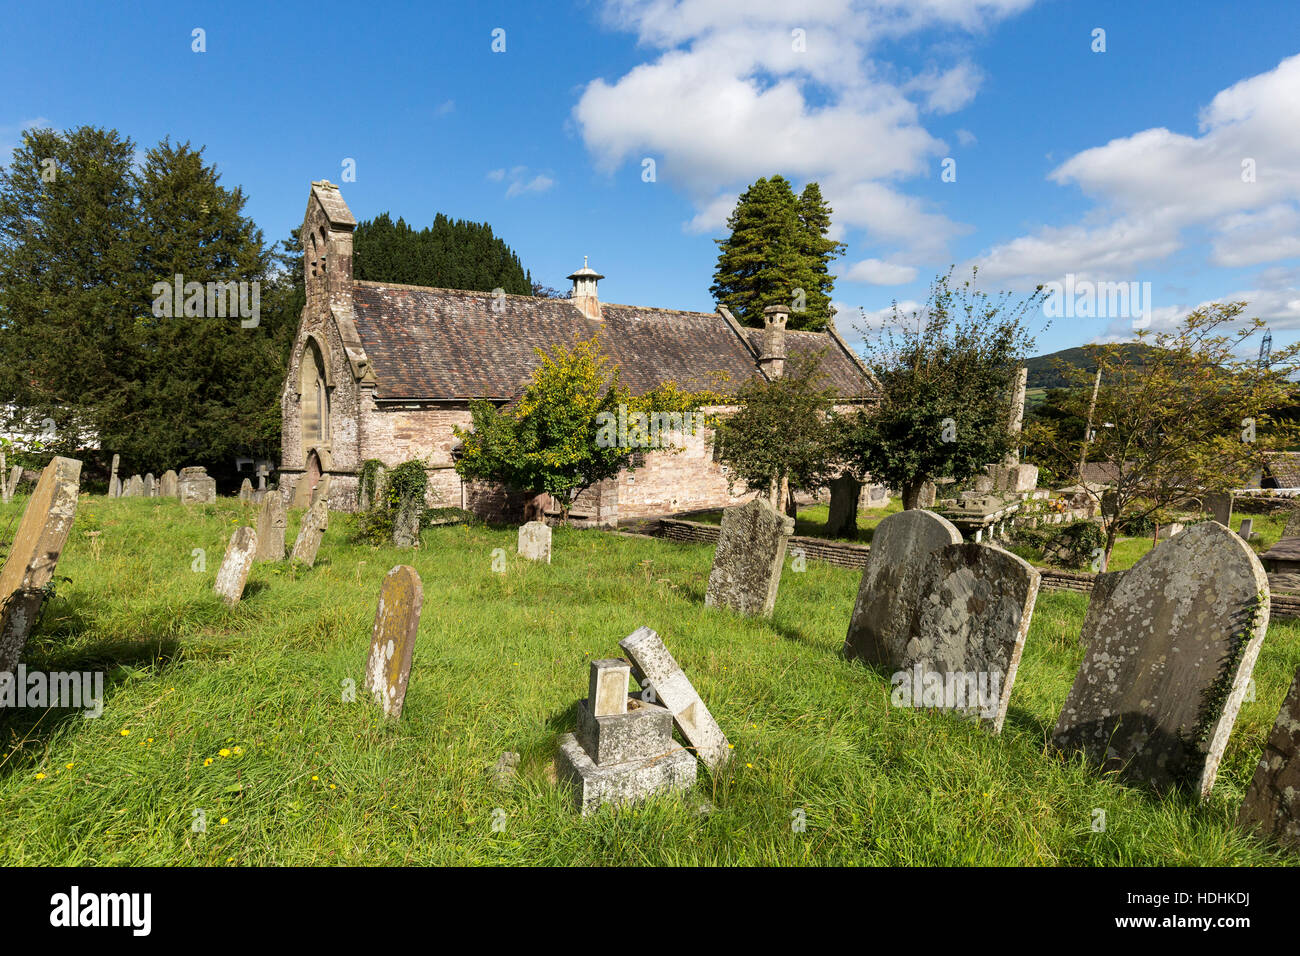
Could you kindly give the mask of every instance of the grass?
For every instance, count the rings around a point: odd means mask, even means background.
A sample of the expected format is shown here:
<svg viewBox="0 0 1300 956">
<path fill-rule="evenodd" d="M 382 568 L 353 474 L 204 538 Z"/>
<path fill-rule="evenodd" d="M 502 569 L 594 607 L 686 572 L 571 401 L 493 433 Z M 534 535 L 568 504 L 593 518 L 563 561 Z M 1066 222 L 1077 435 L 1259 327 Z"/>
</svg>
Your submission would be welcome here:
<svg viewBox="0 0 1300 956">
<path fill-rule="evenodd" d="M 108 671 L 103 717 L 87 720 L 74 711 L 15 710 L 0 720 L 0 862 L 11 865 L 531 864 L 1258 865 L 1291 861 L 1233 828 L 1234 816 L 1300 655 L 1296 624 L 1273 624 L 1256 669 L 1258 696 L 1243 707 L 1211 799 L 1203 805 L 1186 795 L 1163 797 L 1121 785 L 1046 745 L 1082 654 L 1076 640 L 1087 598 L 1065 592 L 1040 595 L 1003 733 L 998 738 L 951 715 L 892 708 L 887 678 L 839 655 L 859 574 L 810 561 L 802 574 L 786 569 L 773 619 L 753 620 L 702 606 L 711 549 L 593 531 L 556 529 L 551 566 L 518 560 L 513 529 L 458 526 L 426 530 L 420 551 L 399 552 L 348 543 L 343 518 L 335 515 L 315 569 L 257 564 L 241 605 L 225 610 L 211 590 L 225 537 L 253 512 L 233 501 L 186 507 L 172 500 L 84 498 L 59 573 L 61 579 L 25 656 L 29 669 Z M 619 655 L 617 641 L 644 623 L 659 631 L 736 747 L 730 768 L 713 777 L 703 768 L 692 792 L 581 818 L 549 775 L 556 737 L 573 728 L 573 704 L 586 690 L 588 660 Z M 397 563 L 411 563 L 423 578 L 425 601 L 404 717 L 388 723 L 359 691 L 379 584 Z M 519 783 L 508 792 L 495 789 L 483 772 L 507 749 L 522 753 Z M 506 573 L 491 572 L 495 549 L 506 552 Z M 1104 833 L 1091 830 L 1095 808 L 1107 812 Z M 0 507 L 0 530 L 24 502 Z M 195 809 L 206 814 L 207 832 L 192 832 Z M 358 701 L 342 701 L 347 680 L 358 683 Z M 807 831 L 791 828 L 801 809 Z"/>
</svg>

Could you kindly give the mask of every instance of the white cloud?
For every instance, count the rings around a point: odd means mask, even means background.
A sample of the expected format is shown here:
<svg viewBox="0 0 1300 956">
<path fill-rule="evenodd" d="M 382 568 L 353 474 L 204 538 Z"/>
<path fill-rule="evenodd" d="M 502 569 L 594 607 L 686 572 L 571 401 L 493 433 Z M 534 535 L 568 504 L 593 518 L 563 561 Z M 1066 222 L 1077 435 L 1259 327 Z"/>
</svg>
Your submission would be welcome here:
<svg viewBox="0 0 1300 956">
<path fill-rule="evenodd" d="M 435 115 L 440 116 L 445 116 L 455 111 L 455 101 L 452 99 L 448 99 L 439 104 L 435 111 Z"/>
<path fill-rule="evenodd" d="M 808 0 L 796 9 L 784 0 L 748 0 L 740 17 L 734 3 L 721 0 L 606 0 L 602 13 L 608 26 L 635 33 L 650 58 L 621 76 L 590 81 L 572 112 L 575 124 L 597 167 L 608 174 L 650 156 L 658 161 L 659 181 L 685 192 L 697 210 L 685 229 L 700 232 L 719 227 L 722 200 L 758 177 L 778 172 L 795 180 L 818 180 L 833 210 L 837 230 L 864 228 L 876 239 L 895 242 L 913 254 L 941 252 L 946 241 L 966 229 L 901 191 L 900 180 L 932 176 L 948 147 L 920 124 L 921 112 L 949 113 L 969 103 L 981 83 L 978 68 L 964 60 L 935 65 L 920 75 L 891 82 L 892 67 L 872 59 L 879 43 L 930 27 L 975 32 L 1030 6 L 1034 0 Z"/>
<path fill-rule="evenodd" d="M 541 173 L 530 174 L 529 166 L 517 165 L 508 170 L 501 168 L 489 171 L 485 177 L 491 182 L 509 182 L 504 198 L 511 198 L 529 193 L 538 193 L 548 191 L 556 182 L 551 176 Z"/>
<path fill-rule="evenodd" d="M 910 283 L 915 280 L 918 272 L 916 267 L 893 264 L 872 257 L 852 265 L 843 277 L 846 281 L 863 282 L 878 285 L 894 285 Z"/>
<path fill-rule="evenodd" d="M 965 129 L 958 129 L 955 133 L 960 145 L 964 147 L 969 147 L 975 145 L 978 140 L 974 133 Z"/>
</svg>

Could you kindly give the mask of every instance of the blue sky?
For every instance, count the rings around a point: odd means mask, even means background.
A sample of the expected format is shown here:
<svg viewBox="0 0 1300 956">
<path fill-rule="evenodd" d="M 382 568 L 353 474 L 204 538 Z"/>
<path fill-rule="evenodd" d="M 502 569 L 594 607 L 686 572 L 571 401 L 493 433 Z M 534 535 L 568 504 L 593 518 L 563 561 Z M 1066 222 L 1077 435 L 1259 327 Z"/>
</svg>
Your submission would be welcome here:
<svg viewBox="0 0 1300 956">
<path fill-rule="evenodd" d="M 6 157 L 25 125 L 111 125 L 146 147 L 165 136 L 203 146 L 229 186 L 244 186 L 250 214 L 274 241 L 301 222 L 311 179 L 336 181 L 359 220 L 386 210 L 420 226 L 438 213 L 490 222 L 538 279 L 559 288 L 589 254 L 605 301 L 705 310 L 723 221 L 737 192 L 761 174 L 821 182 L 849 251 L 836 265 L 840 330 L 853 341 L 896 300 L 914 304 L 937 272 L 979 264 L 988 288 L 1027 291 L 1039 282 L 1150 282 L 1150 310 L 1142 315 L 1086 314 L 1057 318 L 1039 338 L 1039 351 L 1131 336 L 1135 321 L 1159 329 L 1205 301 L 1246 298 L 1280 343 L 1300 337 L 1300 5 L 1291 0 L 1072 2 L 1057 0 L 761 0 L 618 0 L 566 3 L 17 4 L 0 9 L 0 148 Z M 206 52 L 192 51 L 194 29 L 205 30 Z M 356 182 L 342 181 L 346 159 L 356 160 Z M 496 29 L 504 30 L 505 52 L 491 50 Z"/>
</svg>

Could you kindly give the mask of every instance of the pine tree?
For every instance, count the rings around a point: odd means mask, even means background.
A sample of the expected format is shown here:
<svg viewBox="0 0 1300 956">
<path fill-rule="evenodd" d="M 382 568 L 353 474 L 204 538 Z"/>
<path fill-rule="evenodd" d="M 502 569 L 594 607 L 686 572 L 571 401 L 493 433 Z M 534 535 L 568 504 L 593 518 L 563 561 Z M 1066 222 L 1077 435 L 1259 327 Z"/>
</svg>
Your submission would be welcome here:
<svg viewBox="0 0 1300 956">
<path fill-rule="evenodd" d="M 744 324 L 761 328 L 765 306 L 781 303 L 791 307 L 790 329 L 824 330 L 829 320 L 830 295 L 834 278 L 829 272 L 830 261 L 842 252 L 843 245 L 827 238 L 831 213 L 816 183 L 809 183 L 797 198 L 788 180 L 778 175 L 759 179 L 742 194 L 727 221 L 730 237 L 716 241 L 720 249 L 711 294 Z"/>
<path fill-rule="evenodd" d="M 359 279 L 430 287 L 485 291 L 501 288 L 509 294 L 532 295 L 532 280 L 513 250 L 494 235 L 490 224 L 451 219 L 441 213 L 437 213 L 431 226 L 417 232 L 400 218 L 394 223 L 388 213 L 382 213 L 371 220 L 360 223 L 354 233 L 354 276 Z"/>
</svg>

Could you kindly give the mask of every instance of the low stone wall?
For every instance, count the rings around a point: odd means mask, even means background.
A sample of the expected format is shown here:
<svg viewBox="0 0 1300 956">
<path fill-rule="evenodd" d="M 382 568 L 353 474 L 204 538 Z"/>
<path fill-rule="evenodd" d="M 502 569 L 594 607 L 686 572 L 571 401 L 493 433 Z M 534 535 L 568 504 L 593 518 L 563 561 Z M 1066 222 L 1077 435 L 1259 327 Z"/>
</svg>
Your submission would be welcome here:
<svg viewBox="0 0 1300 956">
<path fill-rule="evenodd" d="M 807 558 L 847 568 L 864 568 L 870 546 L 801 536 L 791 536 L 787 551 L 802 549 Z M 720 526 L 677 519 L 666 518 L 643 530 L 651 536 L 684 543 L 715 544 L 720 532 Z M 1042 588 L 1087 593 L 1092 591 L 1096 575 L 1092 573 L 1040 568 Z M 1300 617 L 1300 594 L 1276 593 L 1271 596 L 1270 615 L 1275 618 L 1284 619 Z"/>
</svg>

